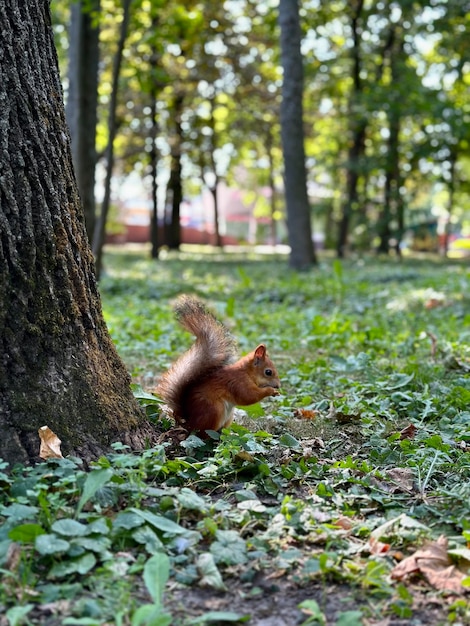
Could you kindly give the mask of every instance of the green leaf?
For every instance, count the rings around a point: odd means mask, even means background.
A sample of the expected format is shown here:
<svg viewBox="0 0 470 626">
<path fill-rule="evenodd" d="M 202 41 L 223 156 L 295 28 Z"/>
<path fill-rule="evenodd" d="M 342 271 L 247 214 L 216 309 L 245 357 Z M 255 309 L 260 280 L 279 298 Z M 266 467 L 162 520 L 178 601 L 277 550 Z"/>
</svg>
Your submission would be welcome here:
<svg viewBox="0 0 470 626">
<path fill-rule="evenodd" d="M 283 433 L 279 439 L 279 441 L 282 445 L 286 447 L 298 449 L 300 446 L 300 442 L 294 437 L 288 433 Z"/>
<path fill-rule="evenodd" d="M 34 608 L 34 604 L 27 604 L 23 606 L 17 606 L 13 607 L 6 611 L 5 615 L 8 620 L 9 626 L 18 626 L 23 623 L 24 619 L 30 611 Z"/>
<path fill-rule="evenodd" d="M 131 387 L 134 396 L 137 400 L 142 401 L 144 400 L 148 402 L 143 403 L 145 404 L 163 404 L 163 400 L 150 393 L 146 392 L 140 385 L 136 384 L 132 384 Z"/>
<path fill-rule="evenodd" d="M 95 469 L 88 474 L 85 481 L 82 494 L 77 506 L 76 517 L 79 515 L 84 505 L 95 495 L 97 491 L 113 477 L 114 471 L 109 468 L 104 469 Z"/>
<path fill-rule="evenodd" d="M 247 559 L 246 552 L 246 543 L 235 530 L 217 530 L 216 535 L 216 541 L 211 545 L 210 550 L 214 557 L 217 563 L 223 563 L 229 565 L 233 565 L 245 563 Z"/>
<path fill-rule="evenodd" d="M 81 547 L 88 551 L 99 553 L 105 552 L 110 546 L 111 542 L 107 537 L 96 537 L 94 538 L 86 536 L 88 537 L 83 537 L 72 540 L 72 545 Z"/>
<path fill-rule="evenodd" d="M 319 605 L 317 601 L 312 599 L 308 599 L 299 604 L 298 607 L 305 613 L 310 617 L 304 624 L 312 624 L 312 626 L 317 623 L 322 626 L 326 626 L 326 618 Z"/>
<path fill-rule="evenodd" d="M 45 531 L 40 525 L 36 524 L 24 524 L 17 526 L 9 531 L 8 535 L 11 540 L 23 543 L 32 543 L 39 536 L 45 533 Z"/>
<path fill-rule="evenodd" d="M 204 587 L 208 586 L 219 591 L 226 591 L 227 588 L 223 581 L 221 574 L 215 563 L 214 556 L 210 553 L 205 552 L 198 556 L 196 564 L 198 571 L 201 577 L 200 584 Z"/>
<path fill-rule="evenodd" d="M 160 552 L 148 559 L 144 567 L 143 578 L 147 588 L 156 606 L 162 606 L 164 589 L 169 577 L 170 567 L 170 561 L 168 557 L 165 553 Z"/>
<path fill-rule="evenodd" d="M 334 259 L 332 265 L 334 273 L 338 281 L 341 282 L 343 278 L 343 266 L 342 262 L 338 259 Z"/>
<path fill-rule="evenodd" d="M 337 620 L 334 626 L 363 626 L 362 612 L 357 610 L 348 611 L 342 612 L 337 615 Z"/>
<path fill-rule="evenodd" d="M 63 552 L 67 552 L 70 546 L 70 543 L 54 534 L 44 534 L 37 537 L 35 543 L 35 547 L 38 552 L 42 555 L 49 555 Z"/>
<path fill-rule="evenodd" d="M 88 573 L 96 564 L 96 559 L 94 555 L 90 553 L 87 553 L 79 557 L 72 558 L 62 562 L 54 564 L 49 573 L 50 578 L 60 578 L 74 574 L 78 574 L 83 575 Z"/>
<path fill-rule="evenodd" d="M 97 620 L 90 617 L 66 617 L 63 621 L 64 626 L 102 626 L 103 622 L 102 620 Z"/>
<path fill-rule="evenodd" d="M 16 503 L 9 506 L 5 506 L 0 509 L 0 515 L 7 517 L 11 520 L 17 521 L 25 519 L 30 519 L 36 516 L 39 511 L 38 507 L 25 505 Z"/>
<path fill-rule="evenodd" d="M 138 509 L 132 508 L 128 510 L 141 517 L 150 524 L 159 530 L 170 535 L 175 535 L 184 534 L 188 531 L 182 527 L 171 520 L 165 517 L 153 514 L 149 511 Z"/>
<path fill-rule="evenodd" d="M 114 532 L 118 531 L 122 529 L 130 530 L 143 525 L 145 520 L 141 516 L 136 513 L 129 511 L 123 511 L 118 514 L 114 520 L 112 527 Z"/>
<path fill-rule="evenodd" d="M 131 626 L 170 626 L 173 620 L 171 614 L 164 613 L 161 608 L 150 604 L 146 604 L 138 608 L 133 615 L 131 621 Z"/>
<path fill-rule="evenodd" d="M 183 487 L 176 495 L 178 501 L 184 509 L 200 511 L 203 514 L 207 509 L 207 504 L 205 500 L 194 491 L 188 488 Z"/>
<path fill-rule="evenodd" d="M 210 611 L 199 617 L 192 619 L 187 623 L 191 626 L 197 626 L 206 624 L 211 623 L 220 624 L 226 622 L 234 622 L 242 623 L 250 621 L 251 617 L 250 615 L 244 615 L 226 611 Z"/>
<path fill-rule="evenodd" d="M 153 530 L 147 525 L 143 525 L 142 527 L 136 529 L 132 534 L 133 539 L 138 543 L 144 544 L 146 549 L 149 554 L 154 554 L 162 550 L 163 544 Z"/>
<path fill-rule="evenodd" d="M 51 528 L 54 532 L 64 536 L 69 537 L 83 536 L 87 534 L 88 530 L 87 526 L 75 520 L 69 518 L 65 518 L 57 521 L 52 524 Z"/>
</svg>

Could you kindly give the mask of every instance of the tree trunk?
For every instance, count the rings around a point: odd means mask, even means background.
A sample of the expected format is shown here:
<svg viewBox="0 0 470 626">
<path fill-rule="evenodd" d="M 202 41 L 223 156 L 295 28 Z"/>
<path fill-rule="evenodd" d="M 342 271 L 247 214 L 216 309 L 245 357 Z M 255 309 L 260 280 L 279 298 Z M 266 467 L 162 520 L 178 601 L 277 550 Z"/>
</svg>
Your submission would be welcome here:
<svg viewBox="0 0 470 626">
<path fill-rule="evenodd" d="M 309 202 L 307 193 L 302 102 L 303 94 L 303 65 L 300 46 L 301 42 L 301 35 L 298 0 L 280 0 L 279 11 L 279 19 L 281 30 L 281 58 L 284 76 L 283 81 L 281 111 L 281 130 L 284 164 L 284 179 L 289 243 L 291 248 L 290 265 L 296 269 L 306 269 L 317 263 L 312 238 L 312 231 Z"/>
<path fill-rule="evenodd" d="M 183 133 L 181 123 L 184 99 L 182 94 L 176 94 L 174 100 L 173 105 L 174 127 L 175 133 L 170 142 L 171 156 L 170 176 L 168 181 L 166 207 L 167 213 L 165 217 L 165 242 L 168 247 L 175 250 L 179 249 L 181 242 L 180 207 L 183 199 L 182 178 L 182 166 L 181 159 L 182 153 Z"/>
<path fill-rule="evenodd" d="M 219 212 L 218 191 L 219 178 L 215 175 L 215 181 L 214 185 L 209 187 L 213 200 L 214 212 L 214 236 L 213 245 L 222 249 L 223 245 L 222 238 L 220 232 L 220 221 L 219 217 L 220 211 Z"/>
<path fill-rule="evenodd" d="M 97 159 L 95 142 L 96 138 L 99 49 L 99 29 L 95 15 L 100 9 L 100 0 L 92 0 L 85 8 L 83 1 L 75 2 L 71 8 L 69 59 L 68 77 L 69 81 L 66 114 L 72 140 L 72 154 L 77 181 L 84 212 L 85 222 L 89 240 L 92 240 L 95 224 L 96 205 L 95 200 L 95 172 Z"/>
<path fill-rule="evenodd" d="M 129 377 L 110 339 L 103 317 L 74 172 L 52 31 L 48 0 L 10 0 L 0 12 L 2 51 L 0 58 L 0 140 L 2 144 L 0 169 L 0 305 L 0 456 L 12 463 L 36 459 L 39 451 L 38 428 L 47 424 L 63 440 L 63 453 L 73 453 L 87 460 L 106 452 L 113 441 L 120 440 L 134 446 L 144 444 L 144 435 L 152 439 L 154 431 L 144 418 L 129 388 Z"/>
<path fill-rule="evenodd" d="M 150 169 L 152 192 L 151 190 L 152 204 L 150 227 L 151 253 L 151 258 L 158 259 L 160 246 L 159 237 L 158 210 L 158 188 L 157 175 L 158 155 L 156 141 L 158 128 L 157 119 L 157 105 L 156 94 L 152 94 L 152 129 L 151 133 L 152 141 L 152 146 L 150 156 Z"/>
<path fill-rule="evenodd" d="M 271 128 L 268 127 L 266 137 L 266 148 L 268 159 L 268 185 L 271 194 L 270 199 L 270 241 L 272 246 L 276 246 L 277 240 L 276 215 L 277 206 L 276 208 L 276 194 L 274 174 L 273 136 Z"/>
<path fill-rule="evenodd" d="M 342 259 L 345 255 L 352 213 L 357 209 L 359 198 L 358 186 L 361 162 L 365 152 L 365 147 L 367 120 L 361 110 L 362 105 L 361 100 L 363 87 L 360 75 L 362 63 L 360 44 L 360 22 L 363 8 L 364 0 L 355 0 L 352 4 L 352 10 L 351 25 L 353 44 L 351 52 L 352 58 L 352 71 L 353 85 L 349 105 L 350 141 L 346 170 L 346 192 L 339 224 L 337 247 L 337 256 Z"/>
<path fill-rule="evenodd" d="M 447 184 L 448 188 L 447 220 L 445 226 L 442 249 L 443 256 L 447 257 L 449 249 L 449 244 L 451 224 L 451 219 L 453 212 L 455 199 L 456 177 L 456 166 L 458 154 L 457 146 L 449 146 L 450 155 L 449 156 L 449 179 Z"/>
<path fill-rule="evenodd" d="M 401 103 L 404 96 L 400 81 L 404 64 L 403 57 L 404 34 L 403 29 L 392 23 L 390 33 L 383 57 L 385 62 L 385 56 L 389 57 L 391 77 L 391 91 L 389 99 L 387 113 L 389 132 L 387 143 L 387 155 L 385 169 L 384 198 L 384 207 L 378 223 L 378 232 L 380 239 L 377 253 L 388 254 L 390 250 L 390 240 L 393 234 L 396 238 L 395 251 L 400 255 L 400 240 L 403 234 L 404 221 L 403 206 L 400 191 L 401 182 L 399 156 L 401 119 L 402 115 Z M 391 224 L 394 220 L 396 224 L 394 233 Z"/>
<path fill-rule="evenodd" d="M 150 171 L 152 191 L 151 193 L 152 201 L 152 207 L 150 224 L 151 258 L 158 259 L 160 246 L 159 235 L 158 210 L 158 186 L 157 177 L 158 173 L 157 169 L 158 163 L 157 136 L 158 132 L 157 107 L 157 98 L 156 89 L 152 88 L 151 93 L 151 135 L 152 145 L 150 153 Z"/>
<path fill-rule="evenodd" d="M 117 50 L 114 59 L 112 77 L 112 82 L 108 118 L 108 141 L 106 151 L 106 173 L 104 185 L 104 195 L 99 216 L 95 225 L 92 248 L 95 259 L 96 273 L 98 278 L 101 276 L 103 248 L 105 239 L 107 217 L 109 212 L 111 196 L 111 184 L 114 162 L 114 143 L 117 132 L 116 113 L 120 72 L 125 42 L 127 37 L 128 27 L 130 15 L 130 6 L 133 0 L 123 0 L 123 13 Z"/>
</svg>

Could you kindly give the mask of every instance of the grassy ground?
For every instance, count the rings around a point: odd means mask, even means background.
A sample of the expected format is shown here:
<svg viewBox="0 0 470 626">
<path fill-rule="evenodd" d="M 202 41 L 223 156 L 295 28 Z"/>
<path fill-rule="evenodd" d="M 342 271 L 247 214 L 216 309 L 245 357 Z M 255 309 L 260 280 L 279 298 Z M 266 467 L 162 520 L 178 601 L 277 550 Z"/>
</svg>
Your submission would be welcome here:
<svg viewBox="0 0 470 626">
<path fill-rule="evenodd" d="M 282 395 L 238 413 L 237 423 L 218 440 L 205 443 L 193 436 L 182 442 L 175 436 L 162 439 L 162 446 L 135 456 L 119 445 L 87 474 L 75 458 L 0 477 L 4 490 L 0 498 L 0 626 L 22 624 L 165 625 L 244 623 L 265 626 L 304 624 L 337 625 L 470 624 L 470 273 L 466 265 L 430 259 L 333 261 L 325 258 L 318 269 L 298 275 L 287 270 L 285 258 L 265 255 L 183 252 L 154 263 L 140 251 L 111 250 L 105 258 L 107 273 L 101 284 L 105 315 L 114 340 L 135 381 L 136 393 L 158 430 L 171 430 L 172 424 L 160 416 L 159 403 L 148 393 L 172 360 L 191 344 L 191 337 L 175 324 L 170 300 L 182 292 L 196 293 L 207 301 L 236 336 L 242 353 L 265 341 L 282 377 Z"/>
</svg>

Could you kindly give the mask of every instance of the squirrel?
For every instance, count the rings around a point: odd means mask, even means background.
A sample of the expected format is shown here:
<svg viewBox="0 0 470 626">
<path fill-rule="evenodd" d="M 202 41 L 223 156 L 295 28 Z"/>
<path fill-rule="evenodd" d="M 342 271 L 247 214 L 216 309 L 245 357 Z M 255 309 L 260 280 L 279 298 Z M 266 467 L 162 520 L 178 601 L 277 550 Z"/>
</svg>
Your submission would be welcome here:
<svg viewBox="0 0 470 626">
<path fill-rule="evenodd" d="M 225 326 L 207 309 L 202 301 L 193 296 L 183 295 L 175 301 L 174 312 L 179 323 L 196 337 L 195 343 L 183 354 L 176 361 L 162 377 L 157 386 L 156 393 L 161 396 L 170 408 L 176 422 L 183 425 L 189 430 L 203 432 L 207 430 L 218 431 L 231 424 L 233 417 L 233 409 L 236 405 L 247 406 L 255 403 L 266 397 L 279 395 L 280 381 L 276 368 L 268 356 L 265 344 L 260 344 L 251 352 L 237 361 L 235 341 Z"/>
</svg>

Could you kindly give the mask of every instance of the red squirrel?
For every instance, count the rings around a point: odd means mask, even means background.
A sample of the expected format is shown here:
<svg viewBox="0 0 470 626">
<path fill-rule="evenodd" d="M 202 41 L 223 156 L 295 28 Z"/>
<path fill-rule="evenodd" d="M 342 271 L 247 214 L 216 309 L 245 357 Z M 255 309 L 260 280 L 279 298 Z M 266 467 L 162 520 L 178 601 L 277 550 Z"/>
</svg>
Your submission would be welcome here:
<svg viewBox="0 0 470 626">
<path fill-rule="evenodd" d="M 196 336 L 196 340 L 189 350 L 179 357 L 158 383 L 156 393 L 161 396 L 170 408 L 176 422 L 183 425 L 189 430 L 201 431 L 212 430 L 217 431 L 229 425 L 233 418 L 233 409 L 235 405 L 246 406 L 253 404 L 268 396 L 279 395 L 280 381 L 276 368 L 268 356 L 265 345 L 260 344 L 251 352 L 237 361 L 235 341 L 225 326 L 219 322 L 198 298 L 182 294 L 176 301 L 174 308 L 176 318 L 182 326 Z"/>
</svg>

